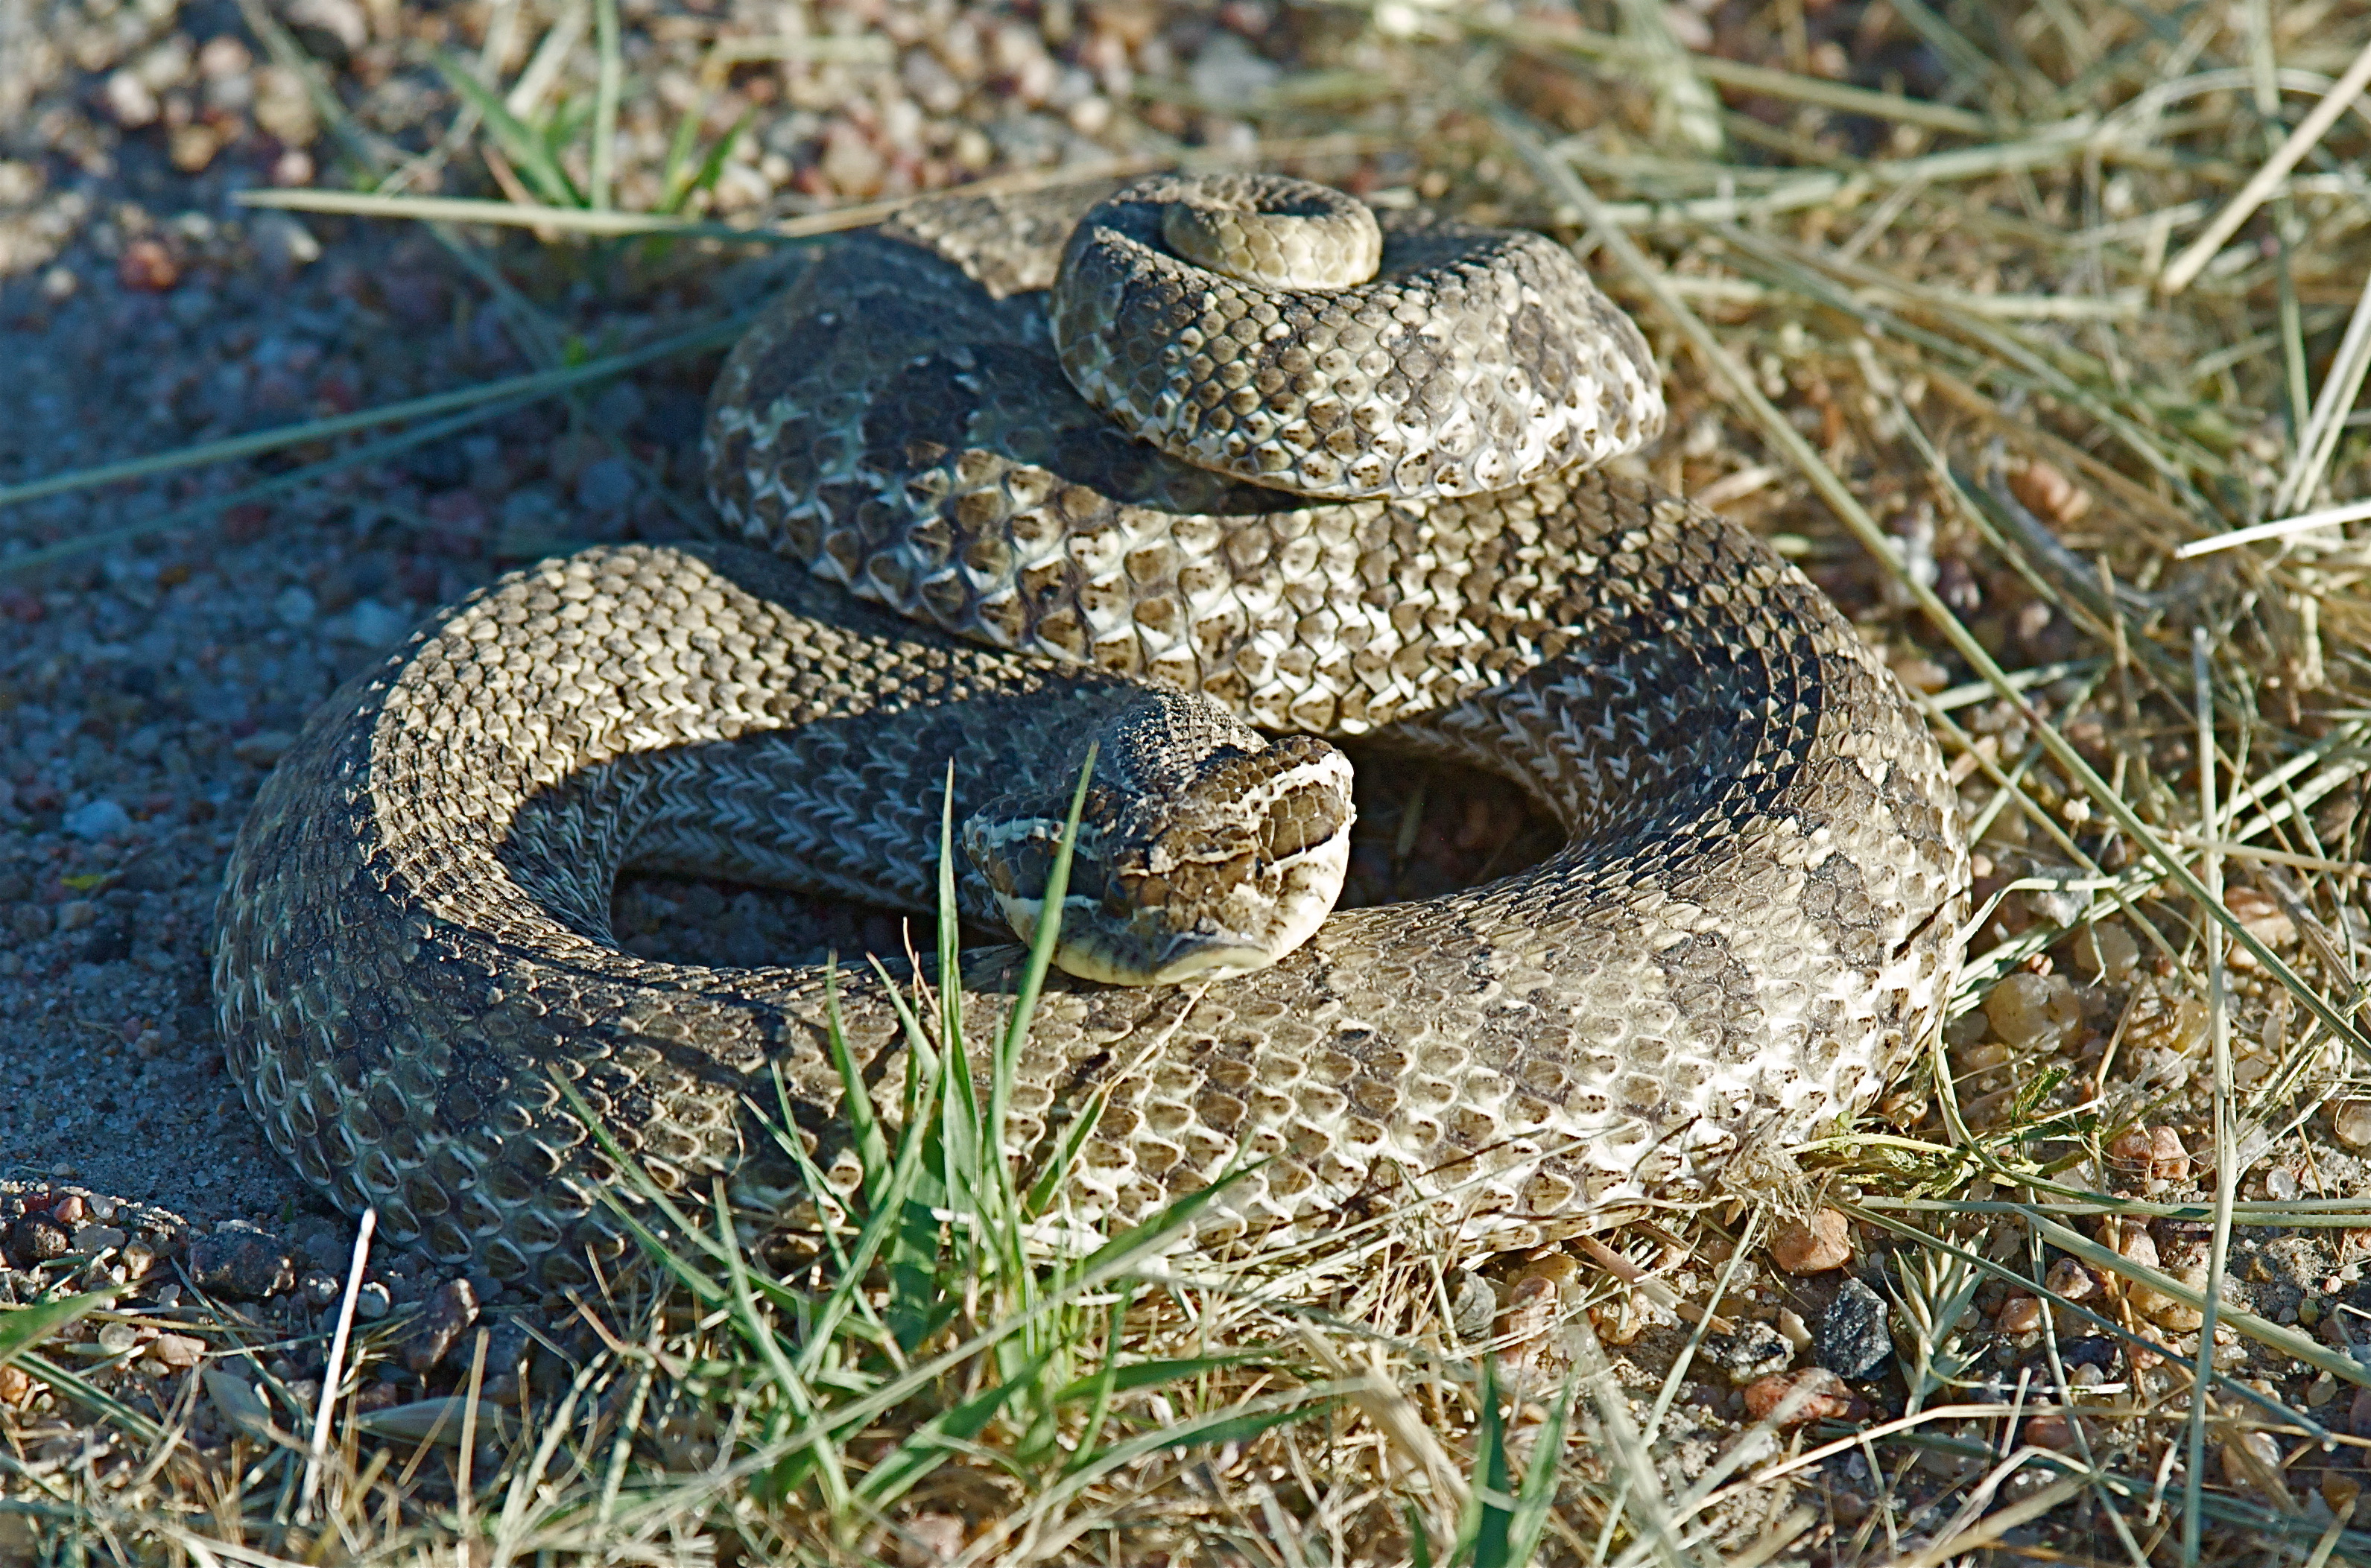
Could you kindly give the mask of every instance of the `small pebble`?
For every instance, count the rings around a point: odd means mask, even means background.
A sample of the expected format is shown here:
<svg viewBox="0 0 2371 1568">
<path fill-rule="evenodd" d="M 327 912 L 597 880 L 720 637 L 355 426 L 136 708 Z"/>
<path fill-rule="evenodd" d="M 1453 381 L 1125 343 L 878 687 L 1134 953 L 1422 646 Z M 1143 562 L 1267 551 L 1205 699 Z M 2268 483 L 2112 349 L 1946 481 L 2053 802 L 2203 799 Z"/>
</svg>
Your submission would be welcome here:
<svg viewBox="0 0 2371 1568">
<path fill-rule="evenodd" d="M 139 238 L 126 246 L 117 262 L 117 278 L 123 287 L 135 292 L 163 293 L 173 289 L 180 281 L 180 268 L 169 250 L 160 242 L 152 238 Z"/>
<path fill-rule="evenodd" d="M 273 614 L 282 624 L 293 629 L 301 629 L 311 625 L 317 614 L 317 602 L 311 592 L 300 584 L 291 584 L 282 590 L 272 602 Z"/>
<path fill-rule="evenodd" d="M 2061 1258 L 2051 1266 L 2044 1282 L 2046 1288 L 2054 1295 L 2069 1301 L 2087 1301 L 2100 1291 L 2100 1282 L 2098 1275 L 2086 1265 L 2071 1258 Z"/>
<path fill-rule="evenodd" d="M 63 817 L 61 825 L 71 835 L 87 842 L 129 833 L 133 826 L 132 819 L 124 808 L 113 800 L 101 797 L 86 802 Z"/>
<path fill-rule="evenodd" d="M 344 614 L 344 627 L 352 641 L 365 648 L 383 648 L 395 644 L 411 627 L 412 617 L 370 598 L 364 598 L 355 602 Z"/>
<path fill-rule="evenodd" d="M 2356 1099 L 2339 1101 L 2331 1112 L 2333 1135 L 2351 1149 L 2360 1150 L 2371 1147 L 2371 1100 Z"/>
<path fill-rule="evenodd" d="M 1759 1422 L 1769 1418 L 1792 1398 L 1798 1401 L 1792 1412 L 1775 1423 L 1783 1429 L 1822 1419 L 1847 1419 L 1856 1404 L 1843 1378 L 1822 1366 L 1764 1378 L 1743 1389 L 1743 1401 L 1748 1419 Z"/>
<path fill-rule="evenodd" d="M 192 1281 L 202 1289 L 231 1301 L 257 1301 L 283 1294 L 293 1287 L 296 1278 L 293 1261 L 286 1252 L 263 1237 L 234 1230 L 226 1234 L 196 1239 L 191 1243 L 185 1262 Z"/>
<path fill-rule="evenodd" d="M 1858 1278 L 1847 1278 L 1821 1319 L 1816 1332 L 1814 1355 L 1818 1365 L 1848 1379 L 1868 1377 L 1891 1355 L 1893 1348 L 1888 1330 L 1888 1306 L 1883 1297 Z"/>
<path fill-rule="evenodd" d="M 128 1239 L 126 1232 L 120 1228 L 99 1224 L 85 1224 L 75 1230 L 73 1237 L 73 1251 L 79 1254 L 93 1255 L 112 1249 L 124 1247 Z"/>
<path fill-rule="evenodd" d="M 442 1362 L 456 1343 L 477 1320 L 480 1308 L 475 1291 L 466 1278 L 448 1281 L 438 1288 L 430 1298 L 425 1314 L 408 1340 L 404 1353 L 405 1365 L 416 1375 L 425 1375 Z"/>
<path fill-rule="evenodd" d="M 2277 1493 L 2276 1501 L 2285 1508 L 2289 1501 L 2287 1490 L 2282 1480 L 2282 1455 L 2278 1442 L 2267 1432 L 2249 1432 L 2226 1440 L 2222 1447 L 2221 1469 L 2226 1482 L 2271 1496 Z"/>
<path fill-rule="evenodd" d="M 185 1371 L 199 1365 L 203 1358 L 206 1347 L 203 1341 L 191 1336 L 166 1332 L 150 1342 L 145 1353 L 146 1358 L 166 1371 Z"/>
<path fill-rule="evenodd" d="M 1835 1210 L 1821 1209 L 1805 1221 L 1786 1221 L 1775 1229 L 1768 1245 L 1773 1262 L 1786 1273 L 1800 1275 L 1843 1268 L 1852 1258 L 1851 1234 L 1847 1217 Z"/>
<path fill-rule="evenodd" d="M 384 1318 L 390 1309 L 391 1301 L 389 1291 L 385 1284 L 376 1281 L 367 1281 L 360 1288 L 355 1297 L 355 1319 L 364 1321 L 375 1321 Z"/>
<path fill-rule="evenodd" d="M 71 1249 L 71 1234 L 48 1216 L 29 1216 L 17 1223 L 13 1229 L 12 1255 L 19 1267 L 30 1268 L 65 1255 Z"/>
<path fill-rule="evenodd" d="M 2122 922 L 2111 920 L 2083 927 L 2076 932 L 2073 944 L 2076 963 L 2093 983 L 2122 986 L 2130 980 L 2139 960 L 2138 942 Z"/>
<path fill-rule="evenodd" d="M 2081 1021 L 2081 1002 L 2064 975 L 2017 971 L 2003 978 L 1985 997 L 1982 1009 L 1999 1040 L 2019 1050 L 2053 1050 L 2065 1042 Z"/>
<path fill-rule="evenodd" d="M 1460 1270 L 1451 1283 L 1452 1321 L 1460 1338 L 1471 1340 L 1487 1337 L 1499 1306 L 1497 1294 L 1486 1277 L 1470 1270 Z"/>
<path fill-rule="evenodd" d="M 2100 1239 L 2120 1255 L 2134 1262 L 2154 1268 L 2159 1265 L 2160 1258 L 2155 1241 L 2145 1223 L 2135 1220 L 2120 1220 L 2113 1216 L 2102 1219 Z"/>
<path fill-rule="evenodd" d="M 2277 950 L 2294 943 L 2297 938 L 2295 924 L 2278 902 L 2268 894 L 2250 887 L 2236 887 L 2226 890 L 2224 904 L 2241 925 L 2263 945 Z M 2252 952 L 2235 943 L 2229 950 L 2230 961 L 2236 968 L 2254 968 L 2258 964 Z"/>
<path fill-rule="evenodd" d="M 1743 1385 L 1785 1370 L 1792 1362 L 1798 1350 L 1775 1325 L 1758 1321 L 1746 1321 L 1732 1333 L 1707 1335 L 1704 1347 L 1706 1355 L 1727 1373 L 1733 1384 Z"/>
<path fill-rule="evenodd" d="M 200 1367 L 200 1376 L 211 1403 L 223 1420 L 229 1425 L 256 1437 L 268 1439 L 272 1424 L 269 1405 L 251 1381 L 219 1366 L 207 1365 Z"/>
<path fill-rule="evenodd" d="M 2091 495 L 2055 467 L 2034 458 L 2009 477 L 2009 489 L 2020 502 L 2048 522 L 2064 525 L 2075 523 L 2087 513 L 2092 503 Z"/>
<path fill-rule="evenodd" d="M 260 730 L 234 743 L 232 753 L 239 761 L 253 767 L 267 767 L 275 764 L 295 744 L 295 736 L 287 732 L 276 730 Z"/>
<path fill-rule="evenodd" d="M 2077 1421 L 2065 1411 L 2053 1409 L 2041 1412 L 2029 1418 L 2024 1426 L 2024 1439 L 2030 1445 L 2060 1452 L 2072 1452 L 2077 1446 Z"/>
<path fill-rule="evenodd" d="M 2039 1332 L 2045 1320 L 2042 1304 L 2038 1297 L 2022 1293 L 2009 1297 L 2003 1304 L 1996 1318 L 1996 1326 L 2001 1332 L 2014 1334 Z"/>
<path fill-rule="evenodd" d="M 630 467 L 620 458 L 611 456 L 598 459 L 586 465 L 578 475 L 576 482 L 576 500 L 580 506 L 590 511 L 615 511 L 622 509 L 633 501 L 636 490 L 635 476 Z"/>
</svg>

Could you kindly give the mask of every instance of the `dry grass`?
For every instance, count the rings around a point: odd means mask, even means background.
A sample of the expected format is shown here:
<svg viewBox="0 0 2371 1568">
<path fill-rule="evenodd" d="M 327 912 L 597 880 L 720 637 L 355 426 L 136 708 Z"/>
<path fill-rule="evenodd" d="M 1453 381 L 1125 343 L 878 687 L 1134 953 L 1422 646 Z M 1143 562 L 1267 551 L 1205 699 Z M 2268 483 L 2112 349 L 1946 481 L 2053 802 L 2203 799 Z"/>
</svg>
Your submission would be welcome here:
<svg viewBox="0 0 2371 1568">
<path fill-rule="evenodd" d="M 877 1147 L 869 1206 L 804 1249 L 715 1215 L 686 1215 L 660 1265 L 557 1324 L 523 1406 L 486 1401 L 485 1339 L 459 1389 L 466 1437 L 403 1440 L 346 1401 L 309 1456 L 313 1401 L 263 1371 L 262 1326 L 214 1307 L 168 1324 L 208 1340 L 216 1378 L 137 1378 L 119 1325 L 162 1321 L 90 1301 L 0 1317 L 0 1355 L 47 1389 L 12 1405 L 0 1473 L 0 1554 L 226 1562 L 598 1561 L 1473 1562 L 1711 1563 L 2297 1562 L 2371 1558 L 2355 1517 L 2371 1425 L 2371 1288 L 2356 1284 L 2371 1226 L 2363 996 L 2364 772 L 2371 753 L 2371 554 L 2357 522 L 2262 527 L 2371 494 L 2370 451 L 2349 415 L 2371 351 L 2365 109 L 2296 130 L 2371 40 L 2371 13 L 2335 4 L 1771 5 L 1697 10 L 1637 4 L 1526 12 L 1389 0 L 1283 12 L 1266 42 L 1292 65 L 1255 104 L 1200 105 L 1184 83 L 1146 83 L 1143 118 L 1172 132 L 1255 125 L 1266 161 L 1573 237 L 1662 351 L 1675 416 L 1646 468 L 1764 530 L 1844 605 L 1928 705 L 1979 839 L 1980 913 L 1949 1039 L 1870 1117 L 1807 1150 L 1803 1162 L 1891 1299 L 1892 1366 L 1845 1404 L 1741 1408 L 1733 1329 L 1819 1321 L 1837 1282 L 1776 1271 L 1756 1202 L 1657 1215 L 1566 1252 L 1466 1264 L 1408 1216 L 1380 1214 L 1316 1251 L 1205 1263 L 1159 1230 L 1081 1258 L 965 1139 L 955 1101 L 920 1081 L 909 1142 Z M 579 143 L 557 149 L 475 94 L 445 156 L 479 153 L 564 268 L 631 285 L 743 244 L 697 213 L 710 162 L 686 141 L 663 174 L 667 213 L 615 213 L 616 13 L 601 4 Z M 539 315 L 508 276 L 545 272 L 484 227 L 437 231 L 516 320 Z M 459 395 L 472 405 L 582 385 L 557 348 L 540 375 Z M 489 214 L 381 194 L 340 208 L 448 225 Z M 349 135 L 360 185 L 395 173 L 383 149 Z M 353 1367 L 398 1354 L 394 1324 L 358 1340 Z"/>
</svg>

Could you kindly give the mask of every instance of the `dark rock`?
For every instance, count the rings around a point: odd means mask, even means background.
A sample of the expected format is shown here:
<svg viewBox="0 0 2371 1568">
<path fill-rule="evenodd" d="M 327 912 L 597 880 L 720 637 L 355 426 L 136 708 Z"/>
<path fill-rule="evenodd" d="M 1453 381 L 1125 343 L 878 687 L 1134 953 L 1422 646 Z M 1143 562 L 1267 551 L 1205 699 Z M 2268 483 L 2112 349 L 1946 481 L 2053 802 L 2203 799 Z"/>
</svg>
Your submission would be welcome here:
<svg viewBox="0 0 2371 1568">
<path fill-rule="evenodd" d="M 1888 1327 L 1888 1305 L 1879 1293 L 1857 1278 L 1847 1278 L 1822 1316 L 1814 1333 L 1813 1355 L 1818 1365 L 1845 1378 L 1858 1378 L 1870 1375 L 1893 1353 Z"/>
<path fill-rule="evenodd" d="M 2104 1370 L 2111 1369 L 2119 1354 L 2119 1343 L 2106 1335 L 2089 1335 L 2063 1342 L 2060 1347 L 2062 1362 L 2069 1368 L 2090 1365 Z"/>
<path fill-rule="evenodd" d="M 1794 1345 L 1774 1326 L 1766 1322 L 1750 1321 L 1740 1326 L 1734 1333 L 1707 1335 L 1703 1350 L 1738 1386 L 1747 1384 L 1787 1369 L 1795 1358 Z"/>
<path fill-rule="evenodd" d="M 411 1371 L 423 1377 L 440 1364 L 479 1316 L 477 1294 L 466 1277 L 446 1282 L 430 1296 L 424 1313 L 406 1343 L 404 1362 Z"/>
<path fill-rule="evenodd" d="M 109 911 L 102 914 L 88 928 L 78 955 L 80 961 L 94 963 L 107 963 L 129 959 L 132 950 L 131 924 L 120 913 Z"/>
<path fill-rule="evenodd" d="M 190 1244 L 186 1265 L 192 1281 L 202 1289 L 226 1299 L 253 1301 L 282 1294 L 294 1287 L 296 1280 L 294 1260 L 283 1250 L 261 1236 L 234 1233 L 196 1238 Z"/>
<path fill-rule="evenodd" d="M 20 1267 L 29 1269 L 63 1256 L 71 1250 L 71 1236 L 67 1228 L 48 1214 L 38 1214 L 18 1220 L 11 1228 L 10 1258 Z"/>
</svg>

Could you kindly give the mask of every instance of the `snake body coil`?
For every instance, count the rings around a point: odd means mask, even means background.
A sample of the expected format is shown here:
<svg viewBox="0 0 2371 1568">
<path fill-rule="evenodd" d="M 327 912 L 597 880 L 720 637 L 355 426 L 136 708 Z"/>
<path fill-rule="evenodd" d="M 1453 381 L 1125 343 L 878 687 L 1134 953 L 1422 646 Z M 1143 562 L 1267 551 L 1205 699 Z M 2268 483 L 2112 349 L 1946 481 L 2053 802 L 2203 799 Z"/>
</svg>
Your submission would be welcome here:
<svg viewBox="0 0 2371 1568">
<path fill-rule="evenodd" d="M 732 355 L 711 404 L 711 483 L 736 545 L 619 547 L 536 564 L 455 605 L 324 705 L 261 791 L 235 851 L 219 911 L 214 982 L 231 1067 L 272 1139 L 321 1190 L 441 1258 L 553 1286 L 580 1281 L 619 1228 L 593 1195 L 608 1169 L 550 1080 L 572 1078 L 621 1143 L 670 1184 L 792 1185 L 746 1104 L 774 1104 L 773 1068 L 833 1181 L 853 1169 L 830 1138 L 840 1080 L 824 1048 L 824 974 L 812 968 L 716 970 L 635 958 L 609 932 L 609 888 L 628 864 L 788 883 L 928 909 L 949 758 L 961 813 L 1044 765 L 1057 731 L 1148 681 L 1212 698 L 1266 729 L 1376 734 L 1406 750 L 1475 763 L 1520 779 L 1567 829 L 1566 847 L 1518 875 L 1429 902 L 1340 912 L 1275 967 L 1197 986 L 1056 988 L 1042 1001 L 1021 1066 L 1014 1135 L 1025 1147 L 1098 1089 L 1109 1098 L 1070 1183 L 1081 1218 L 1124 1222 L 1249 1159 L 1273 1157 L 1217 1205 L 1216 1231 L 1320 1227 L 1355 1200 L 1421 1198 L 1463 1233 L 1513 1244 L 1570 1230 L 1609 1200 L 1705 1190 L 1748 1144 L 1793 1141 L 1852 1109 L 1937 1025 L 1964 898 L 1965 854 L 1940 757 L 1901 691 L 1823 596 L 1739 528 L 1655 488 L 1576 465 L 1640 438 L 1660 419 L 1642 340 L 1546 240 L 1386 220 L 1373 282 L 1286 294 L 1162 254 L 1141 280 L 1047 302 L 1074 209 L 975 201 L 931 202 L 820 260 Z M 899 1034 L 886 997 L 849 974 L 840 1008 L 883 1113 L 897 1109 Z M 1133 288 L 1184 332 L 1151 345 L 1075 349 L 1072 329 Z M 1199 190 L 1154 182 L 1100 208 L 1070 249 L 1167 244 L 1129 208 Z M 1162 445 L 1219 455 L 1258 485 L 1130 439 L 1065 377 L 1072 361 L 1101 402 L 1168 414 Z M 968 1018 L 1000 1018 L 1012 970 L 991 953 L 966 978 Z M 1477 300 L 1531 314 L 1487 337 L 1456 312 Z M 994 890 L 967 875 L 966 913 L 994 921 Z M 1331 500 L 1271 488 L 1301 474 Z"/>
</svg>

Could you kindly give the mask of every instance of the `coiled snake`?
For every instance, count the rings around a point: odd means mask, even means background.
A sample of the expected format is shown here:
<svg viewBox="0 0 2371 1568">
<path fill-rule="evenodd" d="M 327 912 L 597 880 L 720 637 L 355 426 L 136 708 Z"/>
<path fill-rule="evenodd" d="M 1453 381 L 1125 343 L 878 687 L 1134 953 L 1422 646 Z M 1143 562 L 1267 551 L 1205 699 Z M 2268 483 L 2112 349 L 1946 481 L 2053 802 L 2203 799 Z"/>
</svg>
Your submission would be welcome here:
<svg viewBox="0 0 2371 1568">
<path fill-rule="evenodd" d="M 1067 1189 L 1081 1220 L 1123 1223 L 1243 1162 L 1267 1159 L 1214 1205 L 1209 1238 L 1323 1228 L 1352 1204 L 1422 1202 L 1459 1234 L 1514 1244 L 1567 1231 L 1615 1199 L 1706 1191 L 1745 1147 L 1795 1141 L 1854 1109 L 1937 1025 L 1964 901 L 1965 853 L 1940 756 L 1903 693 L 1824 596 L 1744 532 L 1683 500 L 1590 466 L 1653 432 L 1662 411 L 1643 340 L 1553 241 L 1366 212 L 1323 188 L 1244 178 L 1145 182 L 1106 201 L 1063 243 L 1078 203 L 943 198 L 832 249 L 733 353 L 711 401 L 710 480 L 726 530 L 746 543 L 605 548 L 522 569 L 449 608 L 325 703 L 262 789 L 235 849 L 219 908 L 214 981 L 230 1066 L 274 1144 L 341 1206 L 377 1205 L 384 1231 L 506 1280 L 566 1286 L 622 1243 L 594 1188 L 613 1177 L 550 1078 L 572 1078 L 623 1145 L 670 1185 L 788 1188 L 792 1177 L 748 1106 L 774 1106 L 773 1066 L 831 1180 L 853 1168 L 829 1134 L 841 1086 L 824 1044 L 824 974 L 815 968 L 707 969 L 631 956 L 611 936 L 609 889 L 629 864 L 796 884 L 928 910 L 950 760 L 960 819 L 1017 789 L 1067 801 L 1081 724 L 1128 702 L 1206 712 L 1200 693 L 1269 731 L 1365 733 L 1515 778 L 1564 825 L 1566 847 L 1519 874 L 1435 900 L 1338 912 L 1274 966 L 1181 986 L 1058 985 L 1039 1007 L 1014 1095 L 1020 1148 L 1100 1090 L 1107 1098 Z M 896 1114 L 903 1047 L 878 985 L 853 970 L 840 977 L 845 1028 L 885 1115 Z M 1235 731 L 1217 743 L 1229 766 L 1301 788 L 1324 766 Z M 1012 967 L 992 952 L 966 978 L 967 1018 L 1000 1018 Z M 965 913 L 996 922 L 1013 889 L 966 869 Z M 1380 271 L 1312 286 L 1293 270 L 1312 248 Z M 1181 871 L 1154 891 L 1224 897 Z"/>
</svg>

